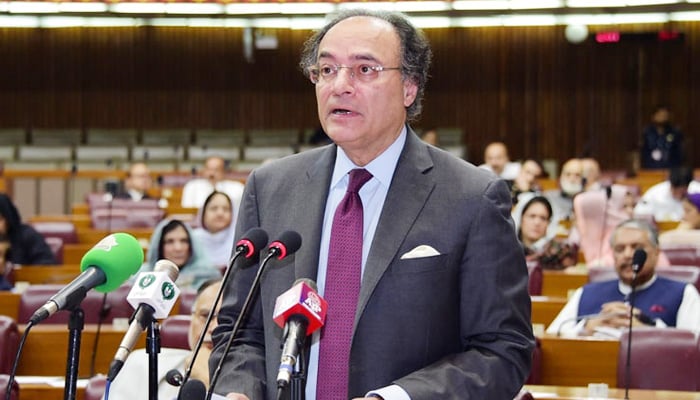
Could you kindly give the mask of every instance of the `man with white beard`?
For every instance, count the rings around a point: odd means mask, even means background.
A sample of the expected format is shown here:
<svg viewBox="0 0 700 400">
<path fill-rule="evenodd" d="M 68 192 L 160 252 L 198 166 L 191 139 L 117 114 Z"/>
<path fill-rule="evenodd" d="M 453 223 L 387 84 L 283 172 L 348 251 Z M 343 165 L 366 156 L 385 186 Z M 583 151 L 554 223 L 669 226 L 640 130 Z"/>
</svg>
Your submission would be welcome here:
<svg viewBox="0 0 700 400">
<path fill-rule="evenodd" d="M 583 173 L 583 163 L 581 159 L 574 158 L 564 162 L 559 179 L 559 190 L 549 190 L 544 192 L 544 196 L 548 199 L 552 207 L 553 212 L 548 232 L 556 234 L 560 221 L 571 219 L 573 210 L 573 197 L 584 190 Z"/>
</svg>

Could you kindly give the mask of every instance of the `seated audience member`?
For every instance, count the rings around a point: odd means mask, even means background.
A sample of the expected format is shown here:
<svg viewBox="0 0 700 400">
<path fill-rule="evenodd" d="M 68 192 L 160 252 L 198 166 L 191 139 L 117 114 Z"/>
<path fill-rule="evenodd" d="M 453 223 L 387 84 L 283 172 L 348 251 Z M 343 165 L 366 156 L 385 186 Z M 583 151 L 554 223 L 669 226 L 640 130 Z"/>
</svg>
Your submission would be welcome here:
<svg viewBox="0 0 700 400">
<path fill-rule="evenodd" d="M 429 128 L 422 132 L 420 136 L 423 141 L 434 146 L 439 147 L 440 147 L 440 142 L 438 133 L 436 129 L 434 128 Z"/>
<path fill-rule="evenodd" d="M 148 399 L 149 373 L 149 355 L 144 348 L 133 351 L 127 359 L 120 372 L 111 384 L 109 394 L 112 399 L 144 400 Z M 158 400 L 172 400 L 177 398 L 179 387 L 173 386 L 166 382 L 166 374 L 171 370 L 176 369 L 184 376 L 185 370 L 191 361 L 193 351 L 175 348 L 161 348 L 158 357 Z M 197 294 L 192 311 L 192 318 L 188 333 L 188 341 L 190 349 L 194 348 L 204 328 L 205 323 L 221 284 L 220 280 L 211 280 L 202 284 Z M 208 360 L 213 346 L 210 334 L 217 325 L 217 319 L 215 314 L 208 328 L 202 346 L 192 367 L 190 378 L 202 381 L 208 388 L 209 376 Z"/>
<path fill-rule="evenodd" d="M 179 266 L 179 275 L 176 284 L 181 289 L 188 288 L 197 289 L 204 281 L 222 277 L 219 271 L 211 262 L 206 255 L 202 246 L 193 236 L 190 228 L 180 220 L 173 219 L 161 221 L 154 230 L 151 239 L 145 262 L 140 272 L 153 270 L 156 262 L 161 259 L 167 259 Z"/>
<path fill-rule="evenodd" d="M 547 228 L 549 224 L 552 213 L 551 206 L 545 197 L 541 196 L 535 196 L 527 201 L 522 210 L 522 214 L 518 231 L 518 236 L 523 246 L 527 261 L 538 261 L 541 267 L 548 269 L 562 269 L 576 264 L 577 260 L 577 248 L 564 241 L 554 238 L 547 237 Z"/>
<path fill-rule="evenodd" d="M 543 169 L 539 162 L 533 159 L 527 159 L 523 162 L 518 174 L 511 185 L 512 201 L 515 206 L 519 201 L 520 195 L 526 193 L 539 193 L 541 190 L 537 181 L 543 174 Z"/>
<path fill-rule="evenodd" d="M 0 291 L 7 291 L 12 289 L 13 287 L 12 283 L 7 279 L 7 276 L 10 272 L 12 265 L 8 260 L 10 245 L 9 236 L 0 233 Z"/>
<path fill-rule="evenodd" d="M 226 193 L 232 200 L 234 207 L 234 212 L 237 212 L 240 204 L 243 192 L 244 186 L 241 182 L 225 179 L 225 160 L 217 156 L 212 156 L 205 160 L 204 167 L 200 174 L 201 178 L 194 179 L 187 182 L 183 188 L 181 203 L 183 207 L 201 208 L 208 195 L 214 191 L 218 191 Z"/>
<path fill-rule="evenodd" d="M 700 193 L 690 193 L 685 196 L 682 201 L 682 206 L 684 211 L 683 216 L 677 228 L 672 230 L 661 233 L 659 239 L 661 245 L 672 244 L 683 244 L 692 245 L 700 247 Z"/>
<path fill-rule="evenodd" d="M 10 254 L 9 261 L 14 264 L 25 265 L 45 265 L 56 264 L 54 254 L 42 235 L 29 225 L 21 222 L 21 218 L 17 209 L 8 196 L 0 193 L 0 233 L 5 234 L 9 237 L 12 250 Z"/>
<path fill-rule="evenodd" d="M 583 186 L 583 191 L 595 190 L 602 189 L 603 187 L 600 181 L 601 177 L 601 170 L 598 161 L 593 158 L 582 158 L 581 161 L 582 172 Z"/>
<path fill-rule="evenodd" d="M 214 266 L 227 266 L 231 255 L 234 244 L 235 228 L 235 218 L 233 214 L 233 208 L 231 200 L 225 193 L 216 191 L 209 195 L 205 201 L 204 205 L 199 211 L 197 218 L 200 227 L 193 229 L 194 236 L 203 247 L 204 251 L 209 257 Z"/>
<path fill-rule="evenodd" d="M 574 199 L 575 234 L 570 235 L 570 240 L 578 242 L 580 250 L 583 252 L 587 265 L 599 265 L 610 266 L 614 265 L 612 250 L 609 243 L 611 233 L 618 224 L 633 217 L 628 208 L 629 198 L 633 196 L 627 187 L 622 185 L 613 185 L 609 188 L 587 191 L 579 194 Z"/>
<path fill-rule="evenodd" d="M 488 170 L 505 180 L 511 181 L 516 178 L 520 169 L 520 163 L 510 161 L 506 145 L 501 142 L 493 142 L 486 146 L 484 153 L 484 164 L 480 165 L 480 167 Z"/>
<path fill-rule="evenodd" d="M 686 167 L 672 168 L 669 172 L 669 179 L 650 187 L 642 196 L 640 200 L 635 207 L 635 216 L 644 216 L 651 215 L 657 221 L 680 221 L 683 215 L 683 208 L 681 200 L 687 193 L 693 193 L 700 192 L 700 182 L 693 180 L 693 169 Z"/>
<path fill-rule="evenodd" d="M 124 199 L 130 199 L 134 201 L 138 201 L 149 198 L 147 193 L 152 185 L 152 179 L 149 169 L 145 163 L 138 162 L 131 165 L 127 173 L 124 185 L 124 191 L 117 194 L 115 198 Z"/>
<path fill-rule="evenodd" d="M 673 327 L 700 332 L 700 295 L 693 285 L 675 281 L 658 276 L 655 271 L 659 254 L 658 240 L 656 231 L 649 223 L 639 220 L 627 220 L 618 225 L 611 235 L 611 244 L 615 261 L 615 269 L 619 278 L 611 281 L 590 283 L 576 291 L 546 331 L 551 334 L 578 335 L 615 335 L 622 329 L 628 329 L 630 311 L 628 303 L 633 278 L 632 261 L 635 250 L 642 249 L 647 252 L 647 259 L 638 274 L 635 283 L 633 326 L 650 325 L 660 327 Z"/>
<path fill-rule="evenodd" d="M 583 169 L 581 159 L 574 158 L 564 162 L 559 179 L 559 189 L 549 190 L 545 191 L 544 195 L 549 201 L 552 207 L 553 213 L 551 222 L 548 231 L 552 234 L 557 233 L 560 222 L 571 219 L 573 210 L 573 197 L 584 190 L 583 179 Z"/>
</svg>

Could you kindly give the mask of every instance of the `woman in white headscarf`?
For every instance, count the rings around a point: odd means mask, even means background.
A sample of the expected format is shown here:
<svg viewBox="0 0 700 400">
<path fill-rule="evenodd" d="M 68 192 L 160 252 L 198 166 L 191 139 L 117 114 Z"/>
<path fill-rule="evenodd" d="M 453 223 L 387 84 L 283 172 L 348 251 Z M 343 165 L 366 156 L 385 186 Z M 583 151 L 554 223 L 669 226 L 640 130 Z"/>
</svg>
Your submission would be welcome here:
<svg viewBox="0 0 700 400">
<path fill-rule="evenodd" d="M 227 266 L 231 255 L 234 244 L 235 226 L 234 210 L 230 197 L 223 192 L 213 191 L 206 199 L 203 206 L 200 209 L 196 220 L 200 226 L 193 231 L 195 238 L 203 245 L 204 250 L 212 264 L 222 269 Z"/>
</svg>

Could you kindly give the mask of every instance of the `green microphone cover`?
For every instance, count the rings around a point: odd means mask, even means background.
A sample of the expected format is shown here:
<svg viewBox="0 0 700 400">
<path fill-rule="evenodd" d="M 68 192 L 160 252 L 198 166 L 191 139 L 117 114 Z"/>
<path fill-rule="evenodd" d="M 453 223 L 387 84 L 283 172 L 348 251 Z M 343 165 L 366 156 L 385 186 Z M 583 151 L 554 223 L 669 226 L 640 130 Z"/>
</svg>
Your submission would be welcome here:
<svg viewBox="0 0 700 400">
<path fill-rule="evenodd" d="M 138 240 L 132 235 L 125 233 L 114 233 L 105 237 L 84 255 L 81 261 L 80 269 L 84 272 L 87 268 L 95 267 L 103 271 L 106 277 L 106 282 L 94 288 L 97 291 L 105 293 L 115 290 L 131 276 L 139 270 L 144 260 L 144 252 Z"/>
</svg>

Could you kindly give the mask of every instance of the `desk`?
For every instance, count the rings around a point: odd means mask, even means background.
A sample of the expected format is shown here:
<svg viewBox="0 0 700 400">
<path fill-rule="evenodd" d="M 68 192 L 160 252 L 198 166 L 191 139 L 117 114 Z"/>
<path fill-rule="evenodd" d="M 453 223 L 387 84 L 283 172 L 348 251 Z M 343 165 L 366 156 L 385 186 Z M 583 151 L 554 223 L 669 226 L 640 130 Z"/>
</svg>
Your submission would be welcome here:
<svg viewBox="0 0 700 400">
<path fill-rule="evenodd" d="M 17 320 L 18 316 L 19 306 L 21 295 L 19 294 L 7 291 L 0 291 L 0 314 L 5 315 Z"/>
<path fill-rule="evenodd" d="M 63 264 L 66 265 L 74 264 L 79 265 L 81 262 L 84 255 L 91 249 L 92 249 L 97 242 L 95 242 L 90 244 L 86 243 L 70 244 L 65 244 L 63 248 Z M 146 249 L 143 249 L 145 256 Z M 143 241 L 140 238 L 139 241 Z"/>
<path fill-rule="evenodd" d="M 524 387 L 533 395 L 536 400 L 589 400 L 587 387 L 546 386 L 536 385 L 528 385 Z M 629 398 L 636 400 L 696 400 L 700 399 L 700 393 L 694 392 L 668 391 L 640 390 L 636 389 L 629 389 Z M 607 399 L 624 399 L 625 390 L 613 387 L 609 387 Z"/>
<path fill-rule="evenodd" d="M 18 382 L 19 386 L 20 400 L 64 400 L 64 387 L 52 384 L 34 381 L 34 379 L 30 382 L 22 382 L 22 378 L 20 375 Z M 76 390 L 76 400 L 81 400 L 85 398 L 85 384 L 81 384 L 81 380 L 79 380 Z M 64 375 L 56 378 L 62 382 L 65 376 L 65 372 Z"/>
<path fill-rule="evenodd" d="M 77 277 L 80 273 L 80 266 L 77 262 L 72 264 L 52 265 L 32 265 L 16 267 L 13 271 L 15 282 L 25 281 L 34 284 L 67 284 Z M 80 257 L 82 258 L 83 252 Z"/>
<path fill-rule="evenodd" d="M 60 324 L 55 325 L 46 324 L 33 327 L 28 335 L 18 368 L 18 375 L 65 376 L 66 362 L 68 351 L 68 329 L 66 325 Z M 106 374 L 116 351 L 124 335 L 125 330 L 115 330 L 110 324 L 102 326 L 99 338 L 99 345 L 97 351 L 95 365 L 95 372 Z M 79 366 L 79 377 L 89 376 L 93 345 L 96 334 L 96 325 L 86 325 L 82 333 Z M 140 349 L 145 348 L 145 332 L 139 339 L 135 348 Z M 25 326 L 20 326 L 20 333 L 24 332 Z"/>
<path fill-rule="evenodd" d="M 546 328 L 555 318 L 566 303 L 567 299 L 563 297 L 533 296 L 531 297 L 532 305 L 532 313 L 531 320 L 533 324 L 543 324 Z"/>
<path fill-rule="evenodd" d="M 542 383 L 546 385 L 557 385 L 586 386 L 590 383 L 605 383 L 614 388 L 617 384 L 617 370 L 619 346 L 619 340 L 614 340 L 591 338 L 562 338 L 550 335 L 539 336 L 542 353 Z"/>
<path fill-rule="evenodd" d="M 562 297 L 567 298 L 569 290 L 576 289 L 588 283 L 588 276 L 587 271 L 575 270 L 565 270 L 561 271 L 549 270 L 543 270 L 543 276 L 542 295 L 545 296 Z"/>
<path fill-rule="evenodd" d="M 88 228 L 89 229 L 81 228 L 77 228 L 78 244 L 85 244 L 93 246 L 109 234 L 114 232 L 108 232 L 108 230 Z M 152 235 L 153 229 L 151 228 L 135 228 L 131 229 L 120 230 L 118 231 L 128 233 L 138 239 L 145 239 L 147 243 Z"/>
</svg>

